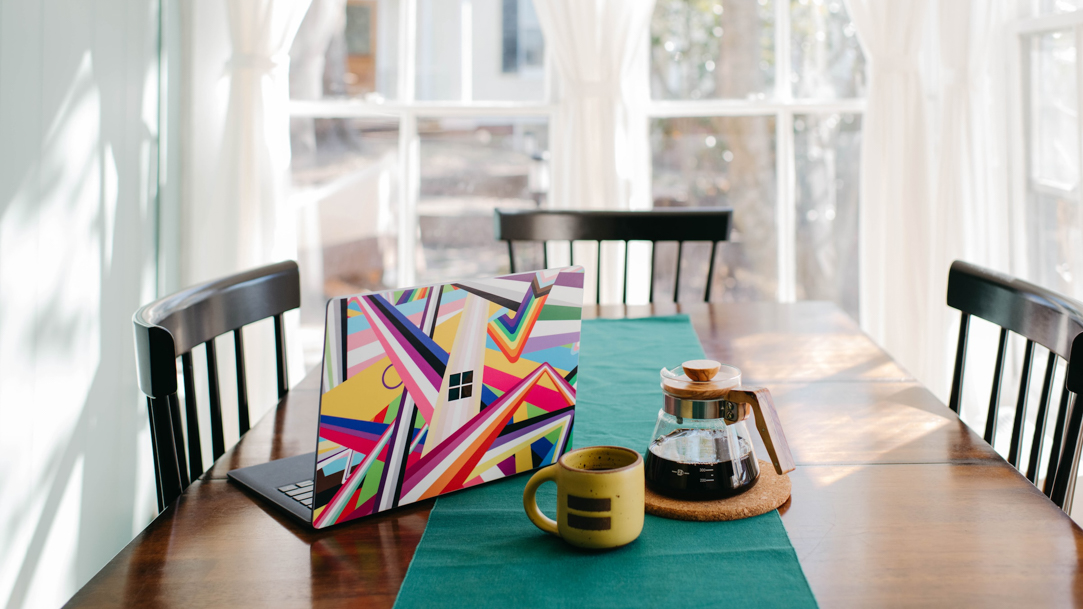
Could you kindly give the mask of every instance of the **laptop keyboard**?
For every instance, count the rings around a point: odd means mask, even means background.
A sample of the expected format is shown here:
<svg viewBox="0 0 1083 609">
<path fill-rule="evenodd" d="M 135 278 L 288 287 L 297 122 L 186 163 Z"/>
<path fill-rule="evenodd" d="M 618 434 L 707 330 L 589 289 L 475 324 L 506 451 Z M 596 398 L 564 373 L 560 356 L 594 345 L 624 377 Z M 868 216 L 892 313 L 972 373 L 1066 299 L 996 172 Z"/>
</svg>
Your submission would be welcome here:
<svg viewBox="0 0 1083 609">
<path fill-rule="evenodd" d="M 278 490 L 305 506 L 311 509 L 312 505 L 313 485 L 313 480 L 307 480 L 292 484 L 281 487 L 278 487 Z"/>
</svg>

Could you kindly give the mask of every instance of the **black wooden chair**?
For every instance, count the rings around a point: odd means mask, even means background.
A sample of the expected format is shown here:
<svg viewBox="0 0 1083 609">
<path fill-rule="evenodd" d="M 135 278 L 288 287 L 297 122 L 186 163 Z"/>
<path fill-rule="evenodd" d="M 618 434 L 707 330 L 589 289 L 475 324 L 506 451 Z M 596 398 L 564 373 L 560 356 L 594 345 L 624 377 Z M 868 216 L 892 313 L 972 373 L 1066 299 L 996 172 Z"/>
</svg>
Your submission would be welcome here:
<svg viewBox="0 0 1083 609">
<path fill-rule="evenodd" d="M 709 300 L 714 272 L 717 243 L 729 240 L 732 216 L 732 208 L 682 208 L 643 211 L 537 210 L 495 210 L 495 238 L 507 242 L 511 273 L 517 272 L 515 258 L 514 241 L 546 242 L 551 241 L 567 241 L 571 261 L 574 241 L 595 241 L 598 249 L 598 266 L 601 270 L 601 242 L 606 241 L 623 241 L 625 245 L 625 258 L 622 302 L 627 301 L 628 267 L 628 241 L 650 241 L 652 245 L 652 263 L 649 300 L 654 301 L 654 276 L 657 259 L 657 242 L 674 241 L 678 243 L 676 272 L 673 301 L 677 303 L 680 292 L 680 270 L 684 242 L 711 242 L 704 301 Z M 548 254 L 543 244 L 543 267 L 549 268 Z M 601 279 L 597 283 L 597 298 L 600 302 Z"/>
<path fill-rule="evenodd" d="M 213 459 L 217 460 L 225 452 L 215 338 L 232 331 L 236 353 L 239 432 L 243 436 L 250 427 L 242 330 L 244 326 L 269 317 L 274 317 L 277 359 L 278 393 L 280 400 L 288 391 L 283 313 L 300 307 L 299 271 L 295 262 L 286 261 L 191 287 L 141 307 L 133 316 L 136 355 L 140 388 L 147 397 L 153 447 L 159 511 L 171 504 L 191 482 L 203 474 L 192 350 L 202 344 L 206 351 Z M 181 360 L 185 393 L 186 435 L 182 430 L 178 392 L 177 357 Z"/>
<path fill-rule="evenodd" d="M 1083 408 L 1073 408 L 1075 394 L 1083 385 L 1083 304 L 1033 284 L 961 261 L 954 261 L 949 272 L 947 304 L 962 312 L 949 406 L 956 413 L 960 412 L 970 316 L 982 318 L 1000 327 L 999 340 L 984 437 L 991 446 L 995 436 L 1009 331 L 1027 338 L 1007 461 L 1022 472 L 1021 456 L 1028 395 L 1036 343 L 1049 350 L 1025 475 L 1032 483 L 1036 483 L 1040 464 L 1056 365 L 1059 358 L 1069 360 L 1066 382 L 1059 399 L 1043 492 L 1067 512 L 1071 510 L 1071 497 L 1078 460 L 1079 434 Z"/>
</svg>

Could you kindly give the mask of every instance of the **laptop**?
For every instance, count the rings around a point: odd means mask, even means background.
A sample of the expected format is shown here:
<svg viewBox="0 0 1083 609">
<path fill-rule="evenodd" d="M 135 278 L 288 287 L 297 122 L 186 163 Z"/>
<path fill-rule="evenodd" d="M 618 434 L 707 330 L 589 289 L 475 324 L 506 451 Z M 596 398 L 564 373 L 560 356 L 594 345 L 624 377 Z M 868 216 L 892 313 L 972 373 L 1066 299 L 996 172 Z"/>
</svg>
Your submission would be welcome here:
<svg viewBox="0 0 1083 609">
<path fill-rule="evenodd" d="M 553 464 L 570 448 L 575 407 L 583 294 L 583 268 L 578 266 L 334 298 L 327 302 L 318 430 L 314 439 L 315 452 L 231 471 L 228 478 L 248 488 L 302 522 L 321 529 Z"/>
</svg>

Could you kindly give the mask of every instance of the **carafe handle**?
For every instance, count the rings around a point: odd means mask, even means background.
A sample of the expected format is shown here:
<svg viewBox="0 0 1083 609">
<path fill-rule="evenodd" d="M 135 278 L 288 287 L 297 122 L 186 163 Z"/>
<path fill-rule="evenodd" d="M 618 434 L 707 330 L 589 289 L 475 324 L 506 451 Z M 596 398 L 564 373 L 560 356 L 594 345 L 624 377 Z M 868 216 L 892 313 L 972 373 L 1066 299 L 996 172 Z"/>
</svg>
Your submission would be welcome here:
<svg viewBox="0 0 1083 609">
<path fill-rule="evenodd" d="M 778 474 L 784 474 L 795 469 L 795 464 L 769 391 L 765 388 L 743 387 L 745 388 L 730 391 L 728 400 L 737 403 L 743 403 L 752 406 L 757 428 Z"/>
</svg>

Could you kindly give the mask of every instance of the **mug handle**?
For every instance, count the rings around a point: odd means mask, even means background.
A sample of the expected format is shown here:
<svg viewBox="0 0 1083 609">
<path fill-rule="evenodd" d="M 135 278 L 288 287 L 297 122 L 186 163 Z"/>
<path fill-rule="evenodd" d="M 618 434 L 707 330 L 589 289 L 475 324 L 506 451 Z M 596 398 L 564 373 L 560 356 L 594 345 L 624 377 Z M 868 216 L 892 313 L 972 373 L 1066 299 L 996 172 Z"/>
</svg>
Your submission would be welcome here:
<svg viewBox="0 0 1083 609">
<path fill-rule="evenodd" d="M 765 388 L 744 387 L 730 392 L 729 399 L 734 402 L 747 404 L 751 405 L 755 418 L 756 426 L 769 453 L 776 471 L 780 475 L 784 474 L 795 469 L 795 464 L 769 391 Z"/>
<path fill-rule="evenodd" d="M 538 528 L 545 532 L 560 536 L 557 523 L 542 513 L 536 503 L 536 492 L 540 485 L 548 481 L 556 482 L 556 477 L 558 473 L 558 465 L 551 465 L 535 473 L 528 482 L 524 490 L 523 499 L 524 508 L 528 517 Z"/>
</svg>

